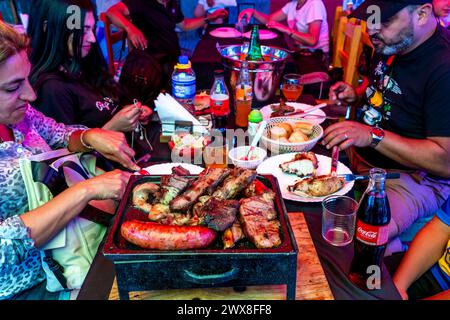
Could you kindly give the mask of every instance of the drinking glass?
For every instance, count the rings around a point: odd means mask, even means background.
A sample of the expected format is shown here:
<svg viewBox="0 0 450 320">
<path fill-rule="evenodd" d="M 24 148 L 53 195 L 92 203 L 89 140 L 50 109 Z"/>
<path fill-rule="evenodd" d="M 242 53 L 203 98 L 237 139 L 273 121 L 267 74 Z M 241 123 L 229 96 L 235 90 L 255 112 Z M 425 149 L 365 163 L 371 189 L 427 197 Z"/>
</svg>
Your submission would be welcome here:
<svg viewBox="0 0 450 320">
<path fill-rule="evenodd" d="M 282 92 L 287 101 L 291 102 L 295 102 L 301 95 L 303 90 L 302 77 L 301 75 L 297 74 L 287 74 L 283 76 L 282 87 Z"/>
<path fill-rule="evenodd" d="M 223 141 L 218 141 L 216 140 L 209 144 L 204 148 L 203 154 L 203 158 L 206 168 L 226 168 L 228 165 L 228 142 L 224 137 Z"/>
<path fill-rule="evenodd" d="M 345 196 L 327 196 L 322 202 L 322 236 L 328 243 L 334 246 L 345 246 L 352 242 L 355 230 L 356 215 L 358 208 L 358 203 L 352 198 Z"/>
</svg>

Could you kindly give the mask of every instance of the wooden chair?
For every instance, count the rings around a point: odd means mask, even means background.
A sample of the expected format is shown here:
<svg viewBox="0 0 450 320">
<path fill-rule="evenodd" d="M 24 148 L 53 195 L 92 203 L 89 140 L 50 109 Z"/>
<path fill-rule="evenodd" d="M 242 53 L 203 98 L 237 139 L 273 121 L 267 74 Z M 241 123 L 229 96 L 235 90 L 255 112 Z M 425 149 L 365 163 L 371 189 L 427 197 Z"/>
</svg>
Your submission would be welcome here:
<svg viewBox="0 0 450 320">
<path fill-rule="evenodd" d="M 346 17 L 342 17 L 340 23 L 340 29 L 343 29 L 343 36 L 338 37 L 336 52 L 337 56 L 336 63 L 338 66 L 343 68 L 344 73 L 343 80 L 348 83 L 356 87 L 358 83 L 359 76 L 357 67 L 359 62 L 359 58 L 362 51 L 362 27 L 355 22 L 357 21 L 349 21 Z"/>
<path fill-rule="evenodd" d="M 339 35 L 342 35 L 344 30 L 343 31 L 342 26 L 340 30 L 340 18 L 346 16 L 348 12 L 344 11 L 343 12 L 342 6 L 338 6 L 335 11 L 333 25 L 332 27 L 330 36 L 331 40 L 331 63 L 333 67 L 336 67 L 334 63 L 335 59 L 334 58 L 336 55 L 337 41 L 339 37 Z"/>
<path fill-rule="evenodd" d="M 121 30 L 114 32 L 111 29 L 111 22 L 105 13 L 100 13 L 100 20 L 103 22 L 108 56 L 108 65 L 110 73 L 114 76 L 116 71 L 116 67 L 114 59 L 113 45 L 118 42 L 125 41 L 126 34 L 124 30 Z"/>
</svg>

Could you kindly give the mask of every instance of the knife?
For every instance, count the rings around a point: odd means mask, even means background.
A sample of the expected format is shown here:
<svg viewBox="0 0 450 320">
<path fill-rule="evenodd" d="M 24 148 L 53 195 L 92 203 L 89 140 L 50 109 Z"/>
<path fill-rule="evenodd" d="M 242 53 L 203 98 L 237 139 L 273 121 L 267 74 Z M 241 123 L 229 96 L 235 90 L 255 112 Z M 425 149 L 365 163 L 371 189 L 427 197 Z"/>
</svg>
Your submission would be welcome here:
<svg viewBox="0 0 450 320">
<path fill-rule="evenodd" d="M 339 148 L 338 146 L 334 146 L 332 150 L 331 167 L 330 172 L 330 176 L 335 176 L 338 164 L 339 152 Z"/>
<path fill-rule="evenodd" d="M 341 177 L 342 178 L 347 182 L 349 182 L 357 180 L 366 180 L 370 178 L 370 176 L 368 175 L 363 175 L 345 174 L 338 174 L 337 177 Z M 386 179 L 396 179 L 400 178 L 400 173 L 387 173 L 386 175 Z"/>
<path fill-rule="evenodd" d="M 284 116 L 301 115 L 305 114 L 305 115 L 309 113 L 327 106 L 329 104 L 325 103 L 322 103 L 315 106 L 305 110 L 298 110 L 294 112 L 290 113 L 285 113 Z"/>
</svg>

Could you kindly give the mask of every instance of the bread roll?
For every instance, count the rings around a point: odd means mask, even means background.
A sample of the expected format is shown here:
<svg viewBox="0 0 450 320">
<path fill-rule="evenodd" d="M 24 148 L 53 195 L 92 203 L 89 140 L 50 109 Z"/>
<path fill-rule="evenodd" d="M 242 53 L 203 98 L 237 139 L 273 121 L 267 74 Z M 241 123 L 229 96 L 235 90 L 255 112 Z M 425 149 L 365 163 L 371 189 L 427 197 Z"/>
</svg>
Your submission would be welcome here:
<svg viewBox="0 0 450 320">
<path fill-rule="evenodd" d="M 279 140 L 282 138 L 288 138 L 288 135 L 286 130 L 282 127 L 278 126 L 275 126 L 270 129 L 270 138 L 274 140 Z"/>
<path fill-rule="evenodd" d="M 294 130 L 293 130 L 292 126 L 288 123 L 280 123 L 275 126 L 277 126 L 281 127 L 285 129 L 287 133 L 287 138 L 292 134 Z"/>
<path fill-rule="evenodd" d="M 288 140 L 292 143 L 303 142 L 308 141 L 308 137 L 300 131 L 295 131 L 289 138 Z"/>
<path fill-rule="evenodd" d="M 313 130 L 313 124 L 308 122 L 296 122 L 295 124 L 294 122 L 293 129 L 295 131 L 300 131 L 306 135 L 308 136 L 312 134 Z"/>
</svg>

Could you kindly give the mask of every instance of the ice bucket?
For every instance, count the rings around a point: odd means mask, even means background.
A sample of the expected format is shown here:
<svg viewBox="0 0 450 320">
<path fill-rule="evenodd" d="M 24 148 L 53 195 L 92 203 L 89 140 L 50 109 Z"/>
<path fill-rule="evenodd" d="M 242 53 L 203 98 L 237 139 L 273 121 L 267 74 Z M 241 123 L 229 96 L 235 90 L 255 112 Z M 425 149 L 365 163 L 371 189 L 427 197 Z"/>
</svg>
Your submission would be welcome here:
<svg viewBox="0 0 450 320">
<path fill-rule="evenodd" d="M 270 100 L 274 97 L 276 91 L 279 86 L 281 77 L 284 69 L 288 53 L 282 49 L 269 46 L 261 46 L 264 61 L 256 62 L 248 61 L 248 66 L 250 78 L 253 85 L 253 99 L 259 102 L 266 102 Z M 246 45 L 234 45 L 218 47 L 219 52 L 221 56 L 225 72 L 225 77 L 232 96 L 234 96 L 234 89 L 238 80 L 242 62 L 240 58 L 246 54 L 248 50 L 248 44 Z"/>
</svg>

